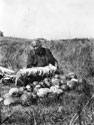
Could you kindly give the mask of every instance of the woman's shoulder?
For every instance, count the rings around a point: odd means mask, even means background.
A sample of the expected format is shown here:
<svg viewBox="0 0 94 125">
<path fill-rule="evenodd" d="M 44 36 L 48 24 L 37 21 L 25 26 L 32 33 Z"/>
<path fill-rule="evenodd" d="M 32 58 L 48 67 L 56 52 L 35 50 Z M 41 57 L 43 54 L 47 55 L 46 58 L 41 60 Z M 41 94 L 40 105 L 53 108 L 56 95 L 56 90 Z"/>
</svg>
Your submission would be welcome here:
<svg viewBox="0 0 94 125">
<path fill-rule="evenodd" d="M 49 48 L 45 48 L 46 54 L 51 55 L 52 54 Z"/>
<path fill-rule="evenodd" d="M 30 55 L 34 55 L 35 53 L 33 49 L 29 49 L 27 54 Z"/>
<path fill-rule="evenodd" d="M 49 48 L 47 48 L 43 47 L 44 51 L 49 52 L 51 52 Z"/>
</svg>

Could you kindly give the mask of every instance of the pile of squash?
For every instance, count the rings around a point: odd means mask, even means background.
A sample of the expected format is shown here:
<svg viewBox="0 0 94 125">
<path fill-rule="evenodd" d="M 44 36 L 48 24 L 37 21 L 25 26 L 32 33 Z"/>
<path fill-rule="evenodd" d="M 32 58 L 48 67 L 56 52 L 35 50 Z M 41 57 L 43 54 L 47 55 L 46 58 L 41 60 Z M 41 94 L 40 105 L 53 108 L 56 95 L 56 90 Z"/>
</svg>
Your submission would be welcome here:
<svg viewBox="0 0 94 125">
<path fill-rule="evenodd" d="M 32 83 L 22 87 L 18 87 L 12 88 L 8 91 L 10 92 L 6 94 L 8 96 L 3 97 L 4 99 L 4 104 L 6 105 L 10 105 L 12 103 L 19 102 L 23 105 L 28 105 L 33 104 L 31 103 L 35 100 L 39 100 L 37 99 L 42 98 L 48 97 L 49 94 L 59 95 L 57 96 L 61 95 L 66 91 L 75 89 L 75 87 L 79 85 L 79 80 L 78 80 L 76 75 L 74 73 L 70 73 L 67 75 L 60 75 L 56 74 L 52 77 L 47 77 L 43 80 L 39 82 L 37 81 L 32 82 Z M 9 99 L 10 101 L 7 100 Z"/>
</svg>

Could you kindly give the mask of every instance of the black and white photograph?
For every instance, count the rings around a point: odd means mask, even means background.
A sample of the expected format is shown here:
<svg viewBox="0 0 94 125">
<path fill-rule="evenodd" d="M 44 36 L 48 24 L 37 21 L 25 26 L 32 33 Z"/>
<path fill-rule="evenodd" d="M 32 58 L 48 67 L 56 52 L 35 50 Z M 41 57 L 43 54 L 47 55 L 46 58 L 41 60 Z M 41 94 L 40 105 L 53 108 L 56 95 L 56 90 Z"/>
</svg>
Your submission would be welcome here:
<svg viewBox="0 0 94 125">
<path fill-rule="evenodd" d="M 92 0 L 0 0 L 0 125 L 94 125 L 94 1 Z"/>
</svg>

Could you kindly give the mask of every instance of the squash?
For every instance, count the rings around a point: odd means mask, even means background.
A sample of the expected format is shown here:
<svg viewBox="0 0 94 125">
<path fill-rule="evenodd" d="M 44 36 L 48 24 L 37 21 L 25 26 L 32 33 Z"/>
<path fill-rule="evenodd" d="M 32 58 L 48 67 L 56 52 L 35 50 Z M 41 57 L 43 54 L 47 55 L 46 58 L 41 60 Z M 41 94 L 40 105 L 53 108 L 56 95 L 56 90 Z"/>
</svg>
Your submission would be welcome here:
<svg viewBox="0 0 94 125">
<path fill-rule="evenodd" d="M 33 99 L 37 99 L 37 96 L 35 92 L 32 92 L 32 95 Z"/>
<path fill-rule="evenodd" d="M 69 80 L 71 81 L 67 82 L 67 84 L 70 89 L 74 89 L 76 86 L 76 82 L 74 81 Z"/>
<path fill-rule="evenodd" d="M 11 88 L 9 91 L 9 95 L 14 96 L 12 97 L 17 97 L 19 94 L 19 89 L 17 88 Z"/>
<path fill-rule="evenodd" d="M 4 101 L 2 100 L 4 99 L 0 97 L 0 102 Z"/>
<path fill-rule="evenodd" d="M 42 81 L 44 81 L 46 87 L 50 87 L 51 86 L 51 82 L 49 78 L 46 78 Z"/>
<path fill-rule="evenodd" d="M 33 98 L 31 93 L 29 92 L 23 92 L 25 93 L 21 95 L 23 96 L 20 97 L 21 104 L 24 106 L 28 106 L 31 105 L 32 101 Z"/>
<path fill-rule="evenodd" d="M 59 79 L 60 77 L 60 75 L 59 74 L 55 74 L 54 78 Z"/>
<path fill-rule="evenodd" d="M 50 91 L 54 94 L 59 94 L 63 93 L 63 90 L 58 87 L 60 86 L 56 85 L 55 86 L 51 86 L 50 89 Z"/>
<path fill-rule="evenodd" d="M 35 87 L 38 83 L 38 81 L 34 81 L 33 84 Z"/>
<path fill-rule="evenodd" d="M 61 89 L 57 89 L 56 94 L 59 95 L 63 93 L 63 90 Z"/>
<path fill-rule="evenodd" d="M 64 91 L 67 91 L 69 88 L 67 84 L 65 83 L 63 84 L 62 84 L 60 88 Z"/>
<path fill-rule="evenodd" d="M 33 90 L 33 89 L 30 85 L 26 85 L 26 89 L 28 92 L 32 92 Z"/>
<path fill-rule="evenodd" d="M 37 92 L 37 96 L 39 97 L 43 97 L 49 93 L 50 91 L 50 89 L 46 88 L 40 88 Z"/>
<path fill-rule="evenodd" d="M 77 80 L 77 75 L 75 73 L 71 72 L 65 77 L 70 80 L 73 78 L 76 78 Z"/>
<path fill-rule="evenodd" d="M 39 88 L 40 90 L 41 86 L 39 83 L 38 85 L 36 85 L 33 91 L 36 92 L 38 91 Z"/>
<path fill-rule="evenodd" d="M 40 81 L 42 82 L 39 82 L 39 85 L 44 88 L 45 86 L 45 85 L 44 81 Z"/>
<path fill-rule="evenodd" d="M 51 80 L 52 85 L 60 85 L 60 80 L 56 78 L 53 77 Z"/>
<path fill-rule="evenodd" d="M 79 79 L 78 82 L 78 84 L 83 84 L 83 79 Z"/>
<path fill-rule="evenodd" d="M 72 78 L 71 81 L 73 81 L 77 83 L 78 83 L 78 79 L 74 78 Z"/>
<path fill-rule="evenodd" d="M 15 97 L 15 98 L 11 96 L 9 96 L 5 98 L 4 101 L 4 105 L 7 105 L 19 103 L 19 98 Z"/>
<path fill-rule="evenodd" d="M 55 93 L 54 92 L 55 90 L 60 88 L 59 87 L 58 85 L 55 85 L 50 87 L 51 92 Z"/>
<path fill-rule="evenodd" d="M 22 93 L 22 95 L 25 89 L 25 87 L 19 87 L 19 93 Z"/>
<path fill-rule="evenodd" d="M 20 69 L 18 73 L 17 71 L 16 78 L 18 79 L 23 76 L 25 75 L 26 76 L 30 76 L 34 77 L 39 76 L 43 76 L 47 75 L 48 76 L 56 72 L 57 69 L 58 68 L 50 64 L 48 66 L 42 67 L 35 67 L 24 69 Z"/>
<path fill-rule="evenodd" d="M 4 105 L 9 105 L 15 102 L 13 98 L 9 97 L 4 100 Z"/>
</svg>

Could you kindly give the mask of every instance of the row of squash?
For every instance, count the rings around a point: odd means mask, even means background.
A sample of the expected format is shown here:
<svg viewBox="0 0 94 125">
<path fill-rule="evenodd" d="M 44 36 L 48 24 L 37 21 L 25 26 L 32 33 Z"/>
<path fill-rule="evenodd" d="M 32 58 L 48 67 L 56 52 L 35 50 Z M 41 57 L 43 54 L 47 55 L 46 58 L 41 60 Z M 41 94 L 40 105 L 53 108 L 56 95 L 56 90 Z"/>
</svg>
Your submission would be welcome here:
<svg viewBox="0 0 94 125">
<path fill-rule="evenodd" d="M 70 90 L 75 89 L 75 87 L 79 85 L 79 80 L 78 80 L 76 75 L 73 73 L 71 73 L 65 76 L 56 74 L 56 75 L 51 78 L 46 78 L 42 81 L 38 82 L 39 81 L 34 81 L 32 84 L 28 85 L 27 85 L 24 87 L 19 87 L 11 88 L 8 93 L 3 96 L 4 101 L 4 105 L 10 105 L 11 103 L 20 102 L 22 104 L 31 102 L 35 99 L 41 98 L 45 98 L 46 97 L 50 94 L 58 95 L 58 96 L 62 94 L 66 91 Z"/>
</svg>

